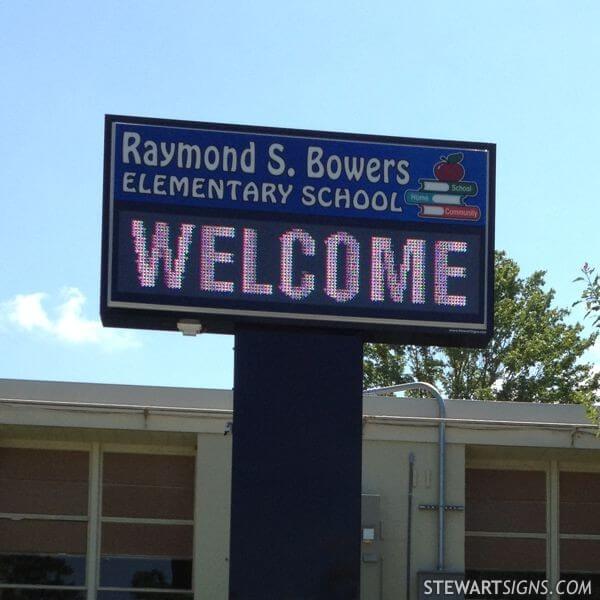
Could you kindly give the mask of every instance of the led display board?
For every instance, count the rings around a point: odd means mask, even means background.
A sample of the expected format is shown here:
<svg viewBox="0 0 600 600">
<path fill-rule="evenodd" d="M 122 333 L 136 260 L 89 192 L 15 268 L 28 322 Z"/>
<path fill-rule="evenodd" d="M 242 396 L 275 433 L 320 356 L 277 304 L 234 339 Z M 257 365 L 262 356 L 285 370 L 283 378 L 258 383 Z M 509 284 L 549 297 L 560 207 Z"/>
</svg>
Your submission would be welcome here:
<svg viewBox="0 0 600 600">
<path fill-rule="evenodd" d="M 232 333 L 240 323 L 362 331 L 365 340 L 462 346 L 484 346 L 491 336 L 493 315 L 493 261 L 495 145 L 480 143 L 439 141 L 162 120 L 132 117 L 106 116 L 101 313 L 104 325 L 174 330 L 181 319 L 199 320 L 208 332 Z"/>
</svg>

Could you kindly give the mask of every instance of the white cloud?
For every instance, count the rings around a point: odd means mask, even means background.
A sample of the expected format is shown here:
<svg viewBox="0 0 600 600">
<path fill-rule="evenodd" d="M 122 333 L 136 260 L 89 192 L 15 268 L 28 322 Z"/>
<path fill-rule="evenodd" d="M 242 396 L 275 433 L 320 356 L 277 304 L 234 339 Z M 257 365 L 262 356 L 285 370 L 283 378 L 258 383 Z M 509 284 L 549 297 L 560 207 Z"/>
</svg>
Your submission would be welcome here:
<svg viewBox="0 0 600 600">
<path fill-rule="evenodd" d="M 77 344 L 89 344 L 98 345 L 107 350 L 117 350 L 141 346 L 139 342 L 132 333 L 104 328 L 99 320 L 90 320 L 83 315 L 83 307 L 86 301 L 84 294 L 77 288 L 72 287 L 61 290 L 61 301 L 49 314 L 44 305 L 49 295 L 39 292 L 28 294 L 19 294 L 9 301 L 0 304 L 0 318 L 5 322 L 21 330 L 40 333 L 66 343 Z"/>
</svg>

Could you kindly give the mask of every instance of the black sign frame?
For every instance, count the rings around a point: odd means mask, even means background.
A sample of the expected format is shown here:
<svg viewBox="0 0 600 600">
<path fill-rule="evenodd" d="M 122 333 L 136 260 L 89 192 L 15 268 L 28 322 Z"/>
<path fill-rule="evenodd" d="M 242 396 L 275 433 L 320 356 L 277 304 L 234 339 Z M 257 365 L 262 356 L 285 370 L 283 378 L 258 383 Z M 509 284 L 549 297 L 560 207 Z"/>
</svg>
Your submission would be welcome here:
<svg viewBox="0 0 600 600">
<path fill-rule="evenodd" d="M 257 325 L 267 328 L 310 329 L 322 331 L 351 331 L 362 334 L 364 341 L 375 342 L 466 347 L 484 347 L 493 334 L 493 324 L 495 189 L 495 144 L 370 135 L 211 123 L 112 115 L 105 117 L 105 137 L 101 285 L 100 310 L 104 326 L 162 330 L 177 330 L 177 323 L 182 320 L 198 320 L 206 332 L 233 334 L 238 326 Z M 115 302 L 111 297 L 111 268 L 114 230 L 113 221 L 117 212 L 112 202 L 113 170 L 113 147 L 112 132 L 114 123 L 156 126 L 301 137 L 425 146 L 444 148 L 463 148 L 489 152 L 486 226 L 481 267 L 484 286 L 482 299 L 484 320 L 477 324 L 446 323 L 418 324 L 418 317 L 410 324 L 399 322 L 395 324 L 331 319 L 331 314 L 316 319 L 314 314 L 269 314 L 268 306 L 261 311 L 238 311 L 231 306 L 219 312 L 212 312 L 204 307 L 194 306 L 152 305 L 135 302 Z M 429 224 L 411 224 L 412 230 L 441 231 L 453 231 L 450 224 L 433 225 Z M 177 208 L 178 214 L 211 214 L 211 209 Z M 165 206 L 144 205 L 144 210 L 165 213 Z M 286 221 L 303 220 L 302 216 L 287 214 Z M 352 219 L 340 218 L 336 220 L 340 225 L 352 223 Z M 333 219 L 321 217 L 313 220 L 325 224 Z M 372 221 L 374 230 L 382 226 L 382 222 Z M 248 218 L 248 212 L 239 211 L 240 215 Z M 368 224 L 368 220 L 361 220 L 361 226 Z"/>
</svg>

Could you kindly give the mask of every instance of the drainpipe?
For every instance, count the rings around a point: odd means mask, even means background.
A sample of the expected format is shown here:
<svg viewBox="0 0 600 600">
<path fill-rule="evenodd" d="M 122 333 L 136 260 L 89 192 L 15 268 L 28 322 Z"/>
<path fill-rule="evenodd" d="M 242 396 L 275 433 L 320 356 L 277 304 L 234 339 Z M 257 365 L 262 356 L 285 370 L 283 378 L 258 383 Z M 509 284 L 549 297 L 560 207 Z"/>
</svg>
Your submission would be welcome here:
<svg viewBox="0 0 600 600">
<path fill-rule="evenodd" d="M 445 400 L 434 386 L 428 383 L 422 382 L 412 382 L 392 386 L 369 389 L 364 392 L 365 395 L 375 395 L 387 392 L 399 392 L 418 389 L 430 392 L 437 401 L 439 410 L 438 442 L 439 448 L 439 491 L 438 524 L 438 571 L 443 571 L 445 563 L 444 559 L 445 551 L 445 508 L 446 504 L 445 497 L 445 427 L 446 411 Z"/>
</svg>

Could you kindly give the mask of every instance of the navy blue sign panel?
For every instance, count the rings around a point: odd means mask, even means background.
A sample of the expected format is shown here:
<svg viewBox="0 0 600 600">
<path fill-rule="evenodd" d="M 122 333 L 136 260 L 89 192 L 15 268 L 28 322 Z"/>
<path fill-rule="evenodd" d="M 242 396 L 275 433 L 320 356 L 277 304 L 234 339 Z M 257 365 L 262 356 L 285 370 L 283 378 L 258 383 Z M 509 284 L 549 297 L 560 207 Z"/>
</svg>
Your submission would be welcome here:
<svg viewBox="0 0 600 600">
<path fill-rule="evenodd" d="M 485 346 L 492 332 L 493 244 L 495 148 L 494 144 L 437 141 L 106 116 L 103 249 L 102 318 L 105 325 L 174 330 L 179 319 L 198 319 L 208 331 L 232 333 L 238 323 L 360 330 L 366 340 L 463 346 Z"/>
</svg>

